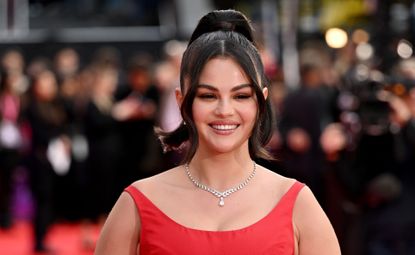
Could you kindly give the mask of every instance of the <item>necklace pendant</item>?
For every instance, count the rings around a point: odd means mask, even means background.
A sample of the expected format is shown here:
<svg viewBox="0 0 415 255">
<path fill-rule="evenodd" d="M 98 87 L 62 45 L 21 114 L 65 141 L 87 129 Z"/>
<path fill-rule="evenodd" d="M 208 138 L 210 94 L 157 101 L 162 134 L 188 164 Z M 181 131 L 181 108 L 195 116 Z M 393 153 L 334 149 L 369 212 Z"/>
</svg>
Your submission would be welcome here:
<svg viewBox="0 0 415 255">
<path fill-rule="evenodd" d="M 220 200 L 218 204 L 221 208 L 222 207 L 225 205 L 224 198 L 222 197 L 220 197 Z"/>
</svg>

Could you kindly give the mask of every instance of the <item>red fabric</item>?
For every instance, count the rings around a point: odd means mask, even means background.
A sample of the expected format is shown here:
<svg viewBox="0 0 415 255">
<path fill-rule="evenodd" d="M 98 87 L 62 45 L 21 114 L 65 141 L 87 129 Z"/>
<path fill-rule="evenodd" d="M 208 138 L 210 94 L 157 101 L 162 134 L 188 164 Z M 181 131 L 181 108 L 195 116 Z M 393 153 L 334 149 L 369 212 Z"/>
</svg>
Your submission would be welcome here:
<svg viewBox="0 0 415 255">
<path fill-rule="evenodd" d="M 264 255 L 268 254 L 279 255 L 294 255 L 294 235 L 292 221 L 292 214 L 293 208 L 297 195 L 304 185 L 299 182 L 295 182 L 269 214 L 257 222 L 251 225 L 241 229 L 228 231 L 207 231 L 188 228 L 175 222 L 154 205 L 147 197 L 133 186 L 126 187 L 126 190 L 133 198 L 139 211 L 141 223 L 140 243 L 139 247 L 140 255 L 149 255 L 147 254 L 162 255 L 192 255 L 196 254 L 201 255 L 231 255 L 229 254 L 248 255 L 259 254 Z"/>
</svg>

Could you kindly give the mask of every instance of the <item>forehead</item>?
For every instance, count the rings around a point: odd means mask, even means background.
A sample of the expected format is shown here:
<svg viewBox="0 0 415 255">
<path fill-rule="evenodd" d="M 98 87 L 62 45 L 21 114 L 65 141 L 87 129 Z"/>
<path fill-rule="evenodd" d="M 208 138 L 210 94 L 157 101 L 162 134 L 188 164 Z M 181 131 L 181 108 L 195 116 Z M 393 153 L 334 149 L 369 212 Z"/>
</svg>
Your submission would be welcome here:
<svg viewBox="0 0 415 255">
<path fill-rule="evenodd" d="M 243 84 L 250 83 L 250 79 L 239 64 L 233 59 L 229 57 L 217 57 L 208 61 L 203 68 L 199 80 L 199 84 L 206 84 L 215 86 L 230 85 L 238 85 Z"/>
</svg>

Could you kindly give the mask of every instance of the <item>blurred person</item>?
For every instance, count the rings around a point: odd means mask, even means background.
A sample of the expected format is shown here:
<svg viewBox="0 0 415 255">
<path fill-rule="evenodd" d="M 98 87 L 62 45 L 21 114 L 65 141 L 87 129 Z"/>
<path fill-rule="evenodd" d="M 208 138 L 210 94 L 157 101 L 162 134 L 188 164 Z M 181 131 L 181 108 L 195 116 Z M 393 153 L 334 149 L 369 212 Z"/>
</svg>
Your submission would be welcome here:
<svg viewBox="0 0 415 255">
<path fill-rule="evenodd" d="M 159 94 L 157 89 L 153 83 L 152 70 L 153 59 L 149 55 L 142 53 L 132 57 L 128 65 L 127 76 L 127 84 L 119 87 L 116 98 L 116 102 L 113 108 L 113 115 L 116 120 L 120 122 L 119 128 L 119 132 L 122 136 L 123 150 L 119 175 L 121 188 L 135 180 L 147 177 L 159 169 L 162 154 L 161 147 L 158 143 L 157 138 L 154 134 L 153 129 L 158 114 L 159 104 Z"/>
<path fill-rule="evenodd" d="M 20 163 L 21 159 L 20 154 L 26 140 L 23 132 L 24 124 L 21 123 L 20 117 L 23 101 L 22 95 L 28 90 L 28 79 L 24 71 L 25 67 L 25 61 L 21 52 L 16 49 L 7 49 L 1 57 L 0 76 L 0 228 L 9 228 L 12 223 L 12 217 L 10 209 L 13 184 L 12 179 L 14 171 Z"/>
<path fill-rule="evenodd" d="M 108 46 L 103 46 L 99 48 L 98 48 L 94 54 L 91 65 L 96 66 L 100 66 L 105 67 L 112 68 L 116 70 L 120 70 L 122 65 L 120 53 L 118 49 L 114 47 Z"/>
<path fill-rule="evenodd" d="M 16 76 L 9 70 L 9 72 L 2 72 L 0 75 L 0 228 L 9 228 L 12 224 L 11 206 L 12 186 L 12 179 L 14 171 L 20 163 L 20 151 L 23 145 L 23 139 L 21 131 L 20 118 L 21 105 L 20 94 L 18 90 L 19 82 L 15 80 Z"/>
<path fill-rule="evenodd" d="M 269 47 L 263 46 L 258 48 L 261 56 L 261 59 L 264 65 L 265 71 L 266 76 L 271 80 L 275 80 L 278 79 L 281 74 L 279 68 L 276 58 L 275 54 Z"/>
<path fill-rule="evenodd" d="M 175 90 L 179 87 L 180 83 L 179 79 L 181 62 L 182 56 L 186 46 L 184 42 L 173 40 L 166 43 L 163 48 L 166 56 L 164 60 L 159 63 L 155 68 L 154 81 L 155 79 L 155 86 L 157 87 L 160 99 L 157 121 L 157 125 L 162 129 L 168 131 L 172 131 L 178 127 L 182 120 L 179 107 L 177 105 L 175 94 Z M 163 159 L 163 169 L 167 169 L 180 162 L 181 157 L 180 153 L 174 151 L 164 152 Z"/>
<path fill-rule="evenodd" d="M 333 110 L 334 106 L 331 93 L 326 88 L 322 74 L 322 68 L 319 64 L 313 63 L 306 63 L 301 68 L 301 87 L 296 90 L 288 92 L 281 106 L 281 112 L 279 126 L 284 146 L 282 156 L 283 165 L 287 172 L 291 177 L 296 178 L 310 186 L 319 201 L 324 205 L 324 180 L 323 175 L 324 157 L 319 140 L 324 128 L 329 124 L 334 121 Z"/>
<path fill-rule="evenodd" d="M 58 202 L 57 208 L 62 216 L 69 219 L 79 219 L 82 214 L 78 208 L 78 199 L 81 195 L 82 185 L 85 184 L 86 175 L 85 177 L 86 160 L 88 156 L 88 147 L 84 125 L 84 119 L 88 100 L 88 96 L 83 85 L 80 74 L 80 57 L 77 51 L 71 47 L 66 47 L 57 51 L 53 60 L 54 69 L 56 74 L 59 88 L 58 93 L 65 105 L 68 116 L 68 134 L 71 140 L 71 164 L 68 173 L 58 178 L 59 188 L 57 192 L 62 199 Z"/>
<path fill-rule="evenodd" d="M 176 41 L 168 41 L 164 46 L 164 50 L 166 57 L 166 59 L 156 67 L 155 74 L 155 84 L 159 90 L 160 96 L 160 105 L 158 125 L 164 130 L 169 131 L 174 130 L 180 124 L 181 120 L 180 110 L 177 106 L 175 99 L 175 95 L 174 91 L 179 87 L 179 80 L 180 68 L 182 56 L 186 46 L 184 42 Z"/>
<path fill-rule="evenodd" d="M 283 168 L 283 163 L 280 157 L 282 155 L 284 148 L 283 139 L 280 131 L 276 125 L 272 136 L 269 142 L 266 146 L 267 150 L 277 159 L 270 161 L 264 160 L 257 162 L 266 167 L 271 169 L 277 173 L 283 175 L 287 175 L 287 171 Z M 287 89 L 281 80 L 275 76 L 270 82 L 269 95 L 272 104 L 275 117 L 277 123 L 279 123 L 279 120 L 282 107 L 282 104 L 287 93 Z"/>
<path fill-rule="evenodd" d="M 56 53 L 54 57 L 54 69 L 57 77 L 58 83 L 60 89 L 60 93 L 62 97 L 71 101 L 75 100 L 77 98 L 80 84 L 79 79 L 80 63 L 79 54 L 75 49 L 71 48 L 63 48 Z"/>
<path fill-rule="evenodd" d="M 35 57 L 32 61 L 28 63 L 27 69 L 27 73 L 30 78 L 33 79 L 33 77 L 35 77 L 40 73 L 46 70 L 51 70 L 53 69 L 53 65 L 49 58 L 45 57 L 41 56 L 43 57 Z"/>
<path fill-rule="evenodd" d="M 27 75 L 30 82 L 29 81 L 29 86 L 27 91 L 26 92 L 22 94 L 22 100 L 21 104 L 22 110 L 24 113 L 28 107 L 31 100 L 33 94 L 31 90 L 32 85 L 33 83 L 33 79 L 39 75 L 41 73 L 45 71 L 49 71 L 53 72 L 53 65 L 52 61 L 48 58 L 43 56 L 38 56 L 31 60 L 28 64 L 26 70 Z"/>
<path fill-rule="evenodd" d="M 277 121 L 278 121 L 282 107 L 282 105 L 287 93 L 287 90 L 282 81 L 277 81 L 275 80 L 271 82 L 271 83 L 269 95 L 274 107 L 274 110 Z M 271 149 L 276 151 L 272 154 L 274 155 L 278 155 L 281 148 L 283 143 L 280 132 L 279 131 L 277 127 L 274 131 L 274 133 L 273 137 L 268 145 L 269 145 Z"/>
<path fill-rule="evenodd" d="M 282 73 L 282 69 L 279 68 L 274 51 L 265 45 L 259 45 L 258 48 L 261 59 L 263 63 L 266 77 L 270 80 L 269 96 L 273 106 L 274 106 L 274 113 L 278 124 L 279 121 L 281 106 L 287 92 L 287 89 L 283 82 Z M 269 152 L 278 159 L 270 161 L 264 160 L 259 160 L 258 163 L 267 168 L 271 169 L 279 174 L 286 175 L 286 172 L 282 166 L 282 163 L 279 157 L 281 155 L 283 147 L 283 142 L 279 128 L 275 126 L 273 134 L 269 142 L 266 147 Z"/>
<path fill-rule="evenodd" d="M 75 76 L 79 70 L 80 66 L 80 62 L 79 55 L 75 49 L 70 47 L 66 47 L 66 48 L 61 49 L 55 54 L 54 61 L 55 71 L 58 77 L 58 79 L 63 80 L 66 78 Z"/>
<path fill-rule="evenodd" d="M 66 109 L 58 94 L 58 87 L 56 77 L 52 71 L 45 69 L 36 74 L 33 80 L 30 90 L 30 102 L 24 113 L 24 117 L 30 125 L 32 136 L 30 156 L 28 164 L 31 186 L 35 205 L 35 209 L 33 222 L 34 230 L 34 250 L 38 252 L 49 251 L 45 244 L 45 239 L 47 232 L 55 217 L 55 202 L 61 198 L 55 196 L 57 176 L 65 174 L 69 170 L 70 160 L 70 140 L 68 136 L 67 120 L 68 120 Z"/>
<path fill-rule="evenodd" d="M 210 12 L 201 19 L 192 36 L 184 54 L 180 77 L 181 85 L 176 94 L 184 121 L 177 129 L 171 132 L 159 132 L 160 138 L 168 149 L 180 148 L 185 142 L 187 147 L 183 164 L 158 175 L 132 183 L 121 196 L 115 205 L 102 231 L 95 254 L 196 254 L 331 254 L 340 254 L 336 238 L 328 220 L 309 188 L 293 179 L 286 178 L 256 164 L 256 158 L 271 159 L 270 155 L 264 148 L 272 133 L 273 125 L 273 116 L 268 95 L 268 84 L 259 54 L 253 43 L 252 30 L 246 17 L 239 12 L 228 10 Z"/>
<path fill-rule="evenodd" d="M 324 161 L 323 166 L 325 190 L 325 200 L 326 206 L 325 211 L 332 223 L 341 247 L 342 254 L 355 254 L 361 247 L 355 241 L 353 236 L 358 230 L 358 206 L 355 205 L 352 194 L 356 184 L 356 178 L 350 174 L 353 168 L 354 159 L 352 146 L 347 128 L 340 122 L 334 122 L 327 125 L 320 136 L 320 145 L 324 154 Z"/>
<path fill-rule="evenodd" d="M 370 116 L 375 119 L 381 120 L 370 122 L 387 128 L 377 128 L 378 132 L 373 132 L 373 129 L 362 130 L 363 134 L 359 138 L 356 163 L 353 168 L 359 172 L 353 173 L 358 176 L 360 191 L 360 205 L 362 221 L 362 236 L 365 241 L 361 254 L 395 254 L 406 255 L 415 253 L 414 237 L 415 225 L 415 177 L 413 169 L 415 169 L 415 160 L 413 156 L 415 151 L 415 116 L 414 112 L 415 94 L 414 71 L 410 67 L 414 65 L 413 58 L 397 63 L 397 70 L 375 89 L 377 102 L 381 102 L 386 106 L 382 108 L 377 107 L 377 113 Z M 387 83 L 390 79 L 391 85 Z"/>
<path fill-rule="evenodd" d="M 411 113 L 406 100 L 410 93 L 400 94 L 389 93 L 387 84 L 369 79 L 355 85 L 354 94 L 358 103 L 354 111 L 357 115 L 357 129 L 351 129 L 349 140 L 354 140 L 347 157 L 343 157 L 343 161 L 348 158 L 348 169 L 336 168 L 338 186 L 346 187 L 347 192 L 343 198 L 348 201 L 343 208 L 350 217 L 343 222 L 347 227 L 343 233 L 348 246 L 345 254 L 398 254 L 405 255 L 414 253 L 413 238 L 413 232 L 415 228 L 415 202 L 413 167 L 408 164 L 413 158 L 414 139 Z M 344 127 L 348 128 L 350 123 L 344 122 Z"/>
<path fill-rule="evenodd" d="M 96 218 L 101 215 L 106 215 L 110 210 L 116 198 L 117 193 L 114 182 L 119 164 L 121 140 L 118 130 L 118 123 L 112 114 L 114 103 L 114 92 L 117 86 L 118 72 L 111 68 L 107 68 L 103 69 L 98 67 L 94 72 L 94 79 L 91 90 L 90 100 L 88 103 L 84 121 L 89 148 L 88 167 L 88 182 L 91 187 L 92 198 L 89 203 L 92 203 L 93 217 Z"/>
<path fill-rule="evenodd" d="M 405 170 L 402 166 L 401 153 L 414 153 L 406 150 L 403 141 L 408 141 L 408 137 L 402 132 L 410 122 L 410 111 L 401 99 L 390 94 L 387 100 L 390 110 L 390 128 L 381 133 L 365 133 L 360 137 L 356 153 L 356 160 L 353 166 L 359 176 L 359 182 L 363 213 L 362 226 L 365 243 L 362 254 L 413 254 L 415 250 L 413 235 L 415 224 L 414 210 L 415 198 L 413 190 L 413 182 L 406 177 L 414 177 L 409 169 Z"/>
<path fill-rule="evenodd" d="M 2 70 L 10 76 L 9 79 L 11 79 L 13 83 L 14 90 L 20 94 L 25 93 L 29 87 L 29 82 L 28 78 L 25 73 L 25 62 L 24 57 L 20 51 L 16 49 L 8 49 L 3 55 L 1 59 L 1 66 Z"/>
<path fill-rule="evenodd" d="M 415 253 L 415 247 L 412 233 L 415 233 L 415 186 L 414 182 L 415 178 L 415 172 L 412 170 L 415 169 L 415 157 L 413 156 L 415 152 L 415 71 L 413 67 L 415 67 L 415 58 L 411 58 L 403 61 L 400 65 L 401 73 L 402 77 L 408 81 L 405 85 L 405 93 L 401 96 L 404 104 L 399 107 L 392 107 L 395 109 L 402 109 L 399 114 L 397 113 L 394 121 L 399 123 L 401 130 L 402 138 L 405 148 L 405 152 L 403 157 L 401 157 L 403 172 L 400 178 L 402 181 L 404 198 L 403 200 L 407 201 L 404 210 L 408 211 L 407 215 L 411 215 L 410 220 L 403 223 L 405 234 L 402 239 L 407 239 L 402 242 L 407 246 L 406 249 L 407 253 Z"/>
<path fill-rule="evenodd" d="M 122 142 L 118 127 L 118 121 L 114 118 L 112 113 L 114 104 L 114 92 L 118 84 L 118 72 L 112 68 L 99 66 L 91 68 L 93 73 L 93 77 L 90 94 L 90 99 L 87 105 L 84 120 L 85 133 L 88 143 L 88 157 L 86 162 L 85 171 L 86 178 L 83 189 L 84 193 L 81 204 L 86 208 L 85 212 L 86 224 L 83 225 L 82 242 L 83 247 L 87 249 L 94 249 L 94 241 L 92 237 L 92 230 L 91 221 L 97 222 L 101 226 L 116 200 L 119 192 L 119 184 L 117 183 L 118 171 L 121 171 L 120 166 L 120 162 L 122 146 Z"/>
</svg>

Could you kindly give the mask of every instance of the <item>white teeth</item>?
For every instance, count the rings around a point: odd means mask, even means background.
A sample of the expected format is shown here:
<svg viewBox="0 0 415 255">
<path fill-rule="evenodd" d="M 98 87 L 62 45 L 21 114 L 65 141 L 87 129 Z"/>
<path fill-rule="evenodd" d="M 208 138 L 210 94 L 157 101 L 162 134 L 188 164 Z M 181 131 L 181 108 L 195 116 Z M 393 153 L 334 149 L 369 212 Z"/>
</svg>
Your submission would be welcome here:
<svg viewBox="0 0 415 255">
<path fill-rule="evenodd" d="M 237 127 L 237 125 L 212 125 L 213 128 L 219 130 L 223 131 L 236 129 Z"/>
</svg>

